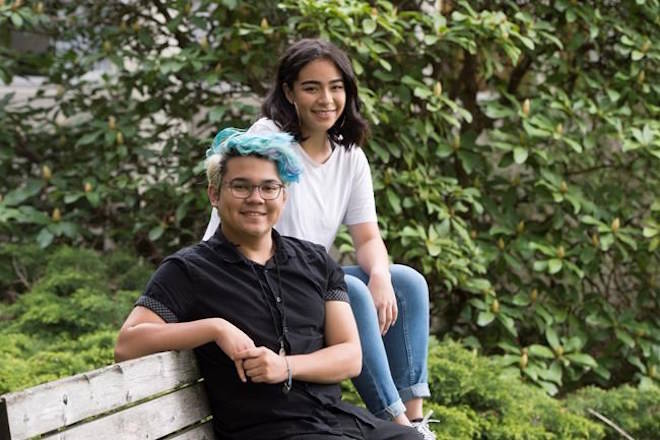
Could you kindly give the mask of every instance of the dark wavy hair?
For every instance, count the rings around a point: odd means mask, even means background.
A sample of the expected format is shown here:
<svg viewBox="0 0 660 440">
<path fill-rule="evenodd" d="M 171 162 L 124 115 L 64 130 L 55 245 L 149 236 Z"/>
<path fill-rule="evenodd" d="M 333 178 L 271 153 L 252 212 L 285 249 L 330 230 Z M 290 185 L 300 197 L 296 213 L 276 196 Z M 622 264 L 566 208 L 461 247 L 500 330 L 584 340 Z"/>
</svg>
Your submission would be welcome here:
<svg viewBox="0 0 660 440">
<path fill-rule="evenodd" d="M 356 79 L 348 56 L 332 43 L 321 39 L 302 39 L 291 45 L 280 58 L 274 82 L 262 106 L 263 115 L 274 121 L 282 131 L 291 133 L 297 141 L 303 140 L 300 126 L 294 105 L 287 100 L 283 85 L 286 84 L 292 91 L 294 82 L 298 77 L 300 70 L 309 63 L 318 59 L 326 59 L 334 63 L 342 75 L 346 97 L 345 107 L 341 115 L 334 125 L 328 131 L 330 140 L 349 149 L 354 144 L 359 146 L 363 145 L 369 133 L 369 127 L 367 122 L 360 113 L 360 106 L 358 98 Z"/>
</svg>

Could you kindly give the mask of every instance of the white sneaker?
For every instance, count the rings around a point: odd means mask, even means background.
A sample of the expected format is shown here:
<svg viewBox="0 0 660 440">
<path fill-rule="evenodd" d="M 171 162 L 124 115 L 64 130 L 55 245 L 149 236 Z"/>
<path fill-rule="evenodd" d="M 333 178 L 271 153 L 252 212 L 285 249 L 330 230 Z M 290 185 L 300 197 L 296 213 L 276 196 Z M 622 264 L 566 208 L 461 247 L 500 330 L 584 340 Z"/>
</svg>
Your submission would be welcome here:
<svg viewBox="0 0 660 440">
<path fill-rule="evenodd" d="M 424 440 L 436 440 L 436 435 L 430 430 L 429 425 L 430 422 L 437 422 L 437 420 L 429 419 L 433 413 L 431 409 L 421 421 L 417 422 L 412 422 L 412 426 L 421 434 Z"/>
</svg>

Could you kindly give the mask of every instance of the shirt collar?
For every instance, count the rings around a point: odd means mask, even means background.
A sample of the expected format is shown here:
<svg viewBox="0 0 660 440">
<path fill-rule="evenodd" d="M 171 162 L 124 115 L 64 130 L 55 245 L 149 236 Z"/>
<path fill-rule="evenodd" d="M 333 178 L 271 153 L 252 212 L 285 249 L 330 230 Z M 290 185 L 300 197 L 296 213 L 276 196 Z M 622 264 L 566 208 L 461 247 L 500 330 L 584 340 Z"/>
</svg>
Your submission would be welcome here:
<svg viewBox="0 0 660 440">
<path fill-rule="evenodd" d="M 226 261 L 232 263 L 236 263 L 242 261 L 247 261 L 243 254 L 238 250 L 238 246 L 227 238 L 222 231 L 221 225 L 217 227 L 216 233 L 206 242 Z M 276 249 L 275 254 L 279 263 L 284 263 L 291 257 L 295 256 L 295 251 L 287 241 L 283 239 L 281 235 L 273 228 L 271 234 Z"/>
</svg>

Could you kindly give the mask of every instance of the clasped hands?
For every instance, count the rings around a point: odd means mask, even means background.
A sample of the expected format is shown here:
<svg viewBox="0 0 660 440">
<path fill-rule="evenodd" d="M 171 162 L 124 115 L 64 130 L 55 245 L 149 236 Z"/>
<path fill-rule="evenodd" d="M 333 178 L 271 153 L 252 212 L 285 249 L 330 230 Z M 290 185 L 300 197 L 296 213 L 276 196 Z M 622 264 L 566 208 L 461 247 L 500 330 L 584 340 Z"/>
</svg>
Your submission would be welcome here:
<svg viewBox="0 0 660 440">
<path fill-rule="evenodd" d="M 215 342 L 234 363 L 241 382 L 247 382 L 248 378 L 252 382 L 274 384 L 284 382 L 288 377 L 288 369 L 287 362 L 284 357 L 279 355 L 267 347 L 262 346 L 256 347 L 252 339 L 241 330 L 226 320 L 219 318 L 218 333 Z"/>
</svg>

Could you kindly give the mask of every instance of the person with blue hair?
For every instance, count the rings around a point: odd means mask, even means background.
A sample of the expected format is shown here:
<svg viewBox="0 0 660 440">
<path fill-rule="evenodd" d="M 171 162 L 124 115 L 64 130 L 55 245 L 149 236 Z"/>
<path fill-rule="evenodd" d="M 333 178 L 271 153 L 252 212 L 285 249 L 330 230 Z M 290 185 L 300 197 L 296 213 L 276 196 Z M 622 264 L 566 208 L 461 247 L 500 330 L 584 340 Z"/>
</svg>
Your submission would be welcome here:
<svg viewBox="0 0 660 440">
<path fill-rule="evenodd" d="M 211 162 L 217 161 L 226 164 L 228 157 L 245 156 L 252 155 L 269 159 L 275 163 L 280 177 L 284 184 L 287 184 L 298 181 L 303 168 L 299 157 L 291 147 L 294 137 L 285 133 L 272 133 L 265 135 L 257 135 L 234 128 L 225 128 L 216 135 L 211 146 L 206 152 L 207 160 Z M 220 172 L 221 167 L 217 169 L 213 166 L 211 173 Z M 208 176 L 210 182 L 218 176 Z M 209 171 L 209 162 L 207 162 L 207 175 Z"/>
<path fill-rule="evenodd" d="M 290 133 L 295 139 L 294 149 L 301 155 L 304 171 L 300 183 L 291 189 L 285 209 L 276 227 L 281 234 L 319 243 L 329 250 L 341 224 L 346 225 L 355 249 L 356 265 L 343 267 L 352 309 L 356 319 L 361 341 L 363 360 L 362 373 L 352 381 L 368 409 L 378 417 L 392 420 L 403 425 L 413 425 L 428 440 L 436 438 L 428 426 L 429 418 L 423 413 L 423 399 L 430 396 L 427 368 L 429 326 L 429 295 L 426 280 L 417 270 L 403 264 L 390 264 L 388 253 L 380 234 L 368 159 L 361 148 L 368 136 L 368 124 L 361 114 L 357 83 L 349 57 L 333 44 L 321 39 L 303 39 L 292 44 L 280 58 L 273 85 L 262 106 L 262 117 L 251 126 L 247 133 Z M 217 213 L 213 212 L 203 239 L 211 238 L 219 223 Z"/>
<path fill-rule="evenodd" d="M 209 151 L 206 165 L 208 181 L 207 195 L 220 216 L 221 225 L 210 239 L 181 250 L 165 259 L 153 275 L 119 333 L 115 349 L 115 360 L 121 361 L 165 350 L 193 349 L 206 387 L 212 412 L 215 437 L 219 439 L 284 440 L 420 440 L 417 431 L 375 417 L 367 411 L 342 401 L 339 382 L 359 374 L 362 360 L 358 331 L 348 300 L 343 272 L 321 245 L 281 235 L 272 227 L 278 221 L 287 198 L 288 184 L 297 181 L 302 171 L 300 160 L 291 147 L 292 137 L 281 133 L 249 134 L 232 128 L 220 132 Z"/>
</svg>

